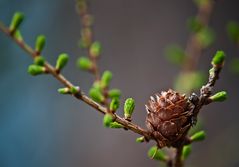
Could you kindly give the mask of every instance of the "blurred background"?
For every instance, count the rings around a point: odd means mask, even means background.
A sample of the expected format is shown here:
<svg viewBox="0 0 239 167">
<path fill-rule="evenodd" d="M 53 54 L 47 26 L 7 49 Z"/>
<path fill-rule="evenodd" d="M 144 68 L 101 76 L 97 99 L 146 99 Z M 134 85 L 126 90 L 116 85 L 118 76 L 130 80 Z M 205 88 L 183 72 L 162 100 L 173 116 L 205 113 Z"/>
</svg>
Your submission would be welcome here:
<svg viewBox="0 0 239 167">
<path fill-rule="evenodd" d="M 102 124 L 102 115 L 87 105 L 69 96 L 58 95 L 57 89 L 63 86 L 51 77 L 46 75 L 35 77 L 30 76 L 27 72 L 28 65 L 32 64 L 32 59 L 9 39 L 4 34 L 0 33 L 0 86 L 1 90 L 0 99 L 0 167 L 81 167 L 102 166 L 127 167 L 145 166 L 152 167 L 159 166 L 158 162 L 149 159 L 146 154 L 149 147 L 155 143 L 139 144 L 134 141 L 138 135 L 127 131 L 104 128 Z M 172 88 L 175 80 L 181 69 L 167 61 L 164 55 L 165 48 L 175 42 L 185 48 L 190 33 L 186 25 L 187 19 L 196 14 L 197 8 L 191 0 L 180 1 L 166 0 L 100 0 L 90 0 L 90 9 L 95 18 L 95 38 L 103 43 L 103 53 L 99 63 L 101 70 L 112 70 L 114 77 L 111 86 L 119 88 L 123 91 L 122 101 L 129 96 L 136 99 L 136 108 L 133 118 L 134 122 L 144 127 L 146 112 L 144 106 L 150 96 L 156 92 Z M 53 65 L 59 53 L 65 52 L 71 55 L 69 65 L 64 69 L 63 74 L 76 85 L 80 85 L 86 93 L 90 87 L 93 80 L 93 76 L 75 67 L 75 62 L 83 53 L 77 44 L 80 37 L 80 20 L 77 14 L 74 0 L 0 0 L 0 20 L 8 25 L 14 12 L 21 11 L 25 13 L 26 18 L 21 28 L 25 41 L 34 47 L 35 39 L 38 34 L 45 34 L 47 38 L 47 44 L 43 54 Z M 207 133 L 207 137 L 205 141 L 193 144 L 193 152 L 185 165 L 189 167 L 211 166 L 224 167 L 239 167 L 238 141 L 239 133 L 238 90 L 239 74 L 233 73 L 227 63 L 221 75 L 221 79 L 216 84 L 215 91 L 226 90 L 229 95 L 228 101 L 221 103 L 215 103 L 205 107 L 201 113 L 203 128 Z M 198 68 L 206 74 L 210 66 L 210 61 L 216 50 L 224 50 L 227 55 L 227 62 L 238 56 L 239 48 L 228 37 L 226 30 L 227 23 L 231 20 L 239 21 L 239 15 L 238 10 L 239 4 L 238 0 L 218 0 L 214 7 L 210 25 L 214 29 L 216 36 L 215 44 L 205 51 L 200 59 Z"/>
</svg>

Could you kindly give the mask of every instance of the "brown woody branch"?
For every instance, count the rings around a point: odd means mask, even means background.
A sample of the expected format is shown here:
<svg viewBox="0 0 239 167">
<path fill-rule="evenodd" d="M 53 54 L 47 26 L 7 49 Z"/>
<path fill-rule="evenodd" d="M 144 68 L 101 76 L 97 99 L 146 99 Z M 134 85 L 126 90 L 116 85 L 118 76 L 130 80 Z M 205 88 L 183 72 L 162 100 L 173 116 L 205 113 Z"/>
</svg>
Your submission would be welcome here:
<svg viewBox="0 0 239 167">
<path fill-rule="evenodd" d="M 183 65 L 183 68 L 182 73 L 186 73 L 188 72 L 195 71 L 197 66 L 198 61 L 202 54 L 203 48 L 196 38 L 196 33 L 192 33 L 189 38 L 187 42 L 187 45 L 185 51 L 187 57 Z M 197 119 L 197 116 L 199 112 L 203 105 L 209 104 L 208 102 L 208 98 L 211 94 L 212 89 L 217 79 L 220 72 L 221 68 L 217 70 L 215 70 L 216 74 L 212 77 L 209 76 L 209 80 L 207 84 L 201 88 L 201 93 L 198 101 L 194 109 L 194 118 Z M 202 26 L 208 26 L 210 20 L 214 5 L 214 2 L 211 0 L 209 0 L 207 4 L 208 5 L 200 5 L 198 9 L 198 12 L 196 17 L 202 24 Z M 183 146 L 190 143 L 187 139 L 186 141 L 184 141 L 183 145 L 178 147 L 177 149 L 176 147 L 176 154 L 173 160 L 173 167 L 182 167 L 183 165 L 183 160 L 181 159 Z M 186 134 L 187 134 L 190 128 L 189 128 Z M 170 167 L 170 164 L 166 166 Z"/>
<path fill-rule="evenodd" d="M 223 66 L 223 64 L 221 65 L 213 65 L 213 67 L 209 72 L 209 76 L 207 84 L 203 86 L 202 87 L 200 90 L 200 94 L 199 98 L 195 101 L 194 102 L 195 108 L 194 106 L 193 113 L 193 118 L 196 119 L 201 109 L 204 105 L 208 105 L 209 103 L 214 102 L 209 98 L 212 94 L 212 91 L 215 84 L 219 77 L 220 72 Z M 173 165 L 173 167 L 182 167 L 184 162 L 183 162 L 182 158 L 182 154 L 183 146 L 186 145 L 191 144 L 192 142 L 186 135 L 190 129 L 189 127 L 187 131 L 185 134 L 185 138 L 176 148 L 176 154 L 173 160 L 170 160 L 174 162 Z M 170 167 L 170 164 L 167 166 Z"/>
<path fill-rule="evenodd" d="M 15 36 L 11 34 L 9 28 L 7 28 L 1 21 L 0 24 L 0 31 L 1 31 L 8 36 L 21 48 L 33 58 L 39 56 L 34 49 L 33 49 L 27 44 L 22 40 L 17 39 Z M 149 140 L 152 139 L 148 132 L 144 129 L 137 125 L 122 118 L 116 114 L 112 115 L 114 116 L 115 121 L 121 124 L 122 125 L 126 128 L 136 133 L 145 137 L 145 138 Z M 82 90 L 79 90 L 78 93 L 72 95 L 76 98 L 83 101 L 84 102 L 94 108 L 98 111 L 103 114 L 106 114 L 107 112 L 107 108 L 97 103 L 87 96 L 85 94 Z M 56 70 L 50 63 L 46 62 L 45 62 L 44 66 L 48 72 L 50 74 L 54 77 L 66 87 L 71 89 L 71 88 L 75 86 L 61 74 L 56 72 Z"/>
<path fill-rule="evenodd" d="M 195 108 L 194 110 L 194 114 L 196 118 L 198 114 L 203 105 L 206 105 L 212 102 L 209 98 L 212 94 L 212 91 L 217 79 L 219 79 L 219 75 L 221 70 L 223 66 L 221 65 L 213 65 L 213 68 L 209 71 L 209 75 L 208 82 L 206 85 L 202 86 L 202 88 L 200 90 L 200 95 L 198 103 Z"/>
</svg>

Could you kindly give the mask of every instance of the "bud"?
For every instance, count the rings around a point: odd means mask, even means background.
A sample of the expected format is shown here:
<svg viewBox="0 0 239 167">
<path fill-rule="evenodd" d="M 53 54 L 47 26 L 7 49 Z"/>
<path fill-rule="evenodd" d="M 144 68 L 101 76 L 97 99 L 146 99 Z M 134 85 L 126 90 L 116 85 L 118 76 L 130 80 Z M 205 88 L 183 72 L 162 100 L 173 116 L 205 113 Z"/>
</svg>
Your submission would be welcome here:
<svg viewBox="0 0 239 167">
<path fill-rule="evenodd" d="M 16 12 L 13 17 L 11 23 L 9 27 L 10 28 L 10 32 L 14 33 L 18 28 L 24 19 L 24 17 L 23 13 L 19 12 Z"/>
<path fill-rule="evenodd" d="M 40 53 L 43 49 L 45 45 L 46 41 L 46 37 L 43 35 L 39 35 L 36 40 L 35 47 L 36 52 Z"/>
<path fill-rule="evenodd" d="M 210 46 L 214 42 L 215 38 L 215 33 L 212 29 L 207 27 L 203 27 L 200 31 L 196 33 L 196 38 L 201 47 L 205 49 L 206 48 Z"/>
<path fill-rule="evenodd" d="M 114 112 L 119 108 L 120 102 L 118 98 L 114 98 L 111 100 L 110 107 L 110 111 Z"/>
<path fill-rule="evenodd" d="M 230 66 L 229 67 L 231 72 L 236 73 L 234 74 L 239 74 L 239 58 L 233 58 L 230 63 Z"/>
<path fill-rule="evenodd" d="M 184 61 L 186 56 L 185 52 L 183 48 L 177 45 L 172 45 L 168 47 L 167 47 L 165 51 L 165 55 L 169 62 L 171 62 L 173 64 L 178 65 L 182 65 L 182 64 Z"/>
<path fill-rule="evenodd" d="M 125 119 L 129 119 L 130 121 L 131 117 L 131 116 L 133 112 L 135 107 L 135 103 L 134 99 L 130 98 L 126 99 L 124 106 L 124 113 Z"/>
<path fill-rule="evenodd" d="M 122 128 L 125 127 L 117 122 L 113 122 L 109 124 L 111 125 L 108 127 L 118 129 L 118 128 Z"/>
<path fill-rule="evenodd" d="M 203 124 L 204 124 L 202 119 L 200 116 L 197 121 L 196 125 L 195 125 L 191 128 L 190 129 L 188 134 L 191 136 L 192 135 L 199 131 L 201 131 L 202 128 L 203 130 Z"/>
<path fill-rule="evenodd" d="M 141 143 L 145 141 L 145 139 L 143 135 L 142 137 L 140 137 L 136 138 L 136 142 L 139 143 Z"/>
<path fill-rule="evenodd" d="M 79 44 L 81 48 L 89 48 L 92 42 L 92 30 L 89 28 L 83 28 L 81 31 L 81 38 Z"/>
<path fill-rule="evenodd" d="M 87 27 L 89 27 L 93 25 L 93 21 L 94 21 L 93 17 L 89 14 L 84 14 L 81 19 L 82 21 L 82 26 Z"/>
<path fill-rule="evenodd" d="M 175 82 L 174 83 L 174 87 L 178 92 L 182 93 L 191 94 L 189 93 L 193 90 L 196 90 L 201 87 L 204 82 L 206 78 L 202 72 L 198 71 L 195 71 L 191 72 L 186 72 L 182 73 L 177 77 Z"/>
<path fill-rule="evenodd" d="M 148 157 L 152 159 L 157 160 L 166 161 L 167 160 L 167 156 L 165 154 L 162 150 L 159 150 L 157 146 L 154 146 L 150 148 L 148 152 Z"/>
<path fill-rule="evenodd" d="M 195 4 L 200 8 L 206 6 L 206 8 L 209 4 L 210 6 L 211 0 L 194 0 Z"/>
<path fill-rule="evenodd" d="M 182 156 L 183 161 L 184 160 L 190 155 L 192 147 L 191 149 L 191 145 L 187 145 L 183 147 Z"/>
<path fill-rule="evenodd" d="M 90 97 L 95 101 L 101 103 L 106 99 L 104 97 L 100 90 L 95 88 L 91 88 L 89 92 Z"/>
<path fill-rule="evenodd" d="M 101 86 L 100 81 L 95 81 L 92 86 L 92 87 L 98 89 L 101 93 L 102 91 L 102 90 Z"/>
<path fill-rule="evenodd" d="M 90 55 L 93 57 L 99 57 L 99 56 L 101 53 L 101 44 L 98 42 L 93 42 L 90 47 Z"/>
<path fill-rule="evenodd" d="M 217 51 L 212 60 L 212 65 L 216 66 L 220 66 L 223 65 L 225 58 L 225 53 L 222 51 Z"/>
<path fill-rule="evenodd" d="M 206 135 L 204 131 L 200 131 L 198 132 L 197 132 L 193 135 L 190 137 L 190 140 L 193 142 L 197 141 L 201 141 L 205 139 Z"/>
<path fill-rule="evenodd" d="M 111 99 L 116 98 L 120 98 L 121 94 L 121 91 L 118 89 L 111 89 L 110 91 L 109 89 L 108 95 Z"/>
<path fill-rule="evenodd" d="M 101 83 L 103 88 L 108 87 L 110 82 L 112 78 L 112 73 L 109 71 L 104 71 L 104 72 L 101 79 Z"/>
<path fill-rule="evenodd" d="M 238 23 L 234 21 L 230 21 L 227 25 L 227 32 L 229 36 L 229 37 L 233 42 L 238 43 L 239 41 L 239 25 Z"/>
<path fill-rule="evenodd" d="M 30 65 L 28 68 L 28 73 L 34 76 L 37 75 L 45 73 L 46 71 L 45 67 L 44 67 L 37 65 Z"/>
<path fill-rule="evenodd" d="M 59 88 L 58 91 L 60 94 L 70 94 L 70 89 L 66 87 L 64 88 Z"/>
<path fill-rule="evenodd" d="M 93 66 L 93 62 L 92 64 L 91 60 L 87 59 L 89 58 L 84 57 L 80 57 L 77 61 L 77 65 L 80 69 L 87 70 L 91 70 Z"/>
<path fill-rule="evenodd" d="M 82 15 L 86 13 L 87 11 L 87 5 L 85 0 L 78 0 L 76 1 L 77 5 L 79 14 Z"/>
<path fill-rule="evenodd" d="M 20 30 L 16 30 L 14 34 L 14 36 L 17 40 L 22 41 L 23 41 L 23 38 L 21 34 Z"/>
<path fill-rule="evenodd" d="M 69 58 L 68 54 L 64 53 L 63 53 L 59 55 L 56 63 L 56 67 L 57 71 L 60 71 L 63 67 L 64 69 L 64 67 L 67 63 Z"/>
<path fill-rule="evenodd" d="M 75 94 L 79 93 L 80 88 L 76 86 L 72 86 L 70 89 L 70 93 Z"/>
<path fill-rule="evenodd" d="M 110 114 L 108 113 L 104 115 L 103 121 L 103 125 L 106 127 L 110 127 L 110 124 L 113 123 L 113 116 Z"/>
<path fill-rule="evenodd" d="M 214 95 L 208 98 L 215 102 L 221 102 L 226 100 L 227 98 L 227 92 L 226 91 L 223 91 L 219 92 Z"/>
<path fill-rule="evenodd" d="M 203 27 L 204 26 L 202 22 L 200 22 L 202 21 L 197 18 L 199 17 L 194 17 L 196 16 L 189 18 L 187 22 L 188 27 L 191 31 L 196 33 L 200 31 Z"/>
<path fill-rule="evenodd" d="M 34 58 L 34 63 L 35 65 L 44 66 L 45 62 L 45 60 L 42 56 L 38 56 Z"/>
</svg>

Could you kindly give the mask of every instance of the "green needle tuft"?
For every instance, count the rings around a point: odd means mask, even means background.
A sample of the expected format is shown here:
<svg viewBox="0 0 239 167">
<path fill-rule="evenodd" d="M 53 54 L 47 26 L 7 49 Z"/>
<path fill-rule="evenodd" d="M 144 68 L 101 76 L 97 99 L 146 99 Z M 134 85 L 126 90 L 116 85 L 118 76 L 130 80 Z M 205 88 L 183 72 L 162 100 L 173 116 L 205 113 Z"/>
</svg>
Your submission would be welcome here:
<svg viewBox="0 0 239 167">
<path fill-rule="evenodd" d="M 106 127 L 110 127 L 111 123 L 113 123 L 113 116 L 112 115 L 107 113 L 107 114 L 104 115 L 103 121 L 103 125 Z"/>
<path fill-rule="evenodd" d="M 225 53 L 222 51 L 217 51 L 212 60 L 212 65 L 219 66 L 223 65 L 225 58 Z"/>
<path fill-rule="evenodd" d="M 121 128 L 125 127 L 117 122 L 113 122 L 109 124 L 111 125 L 108 127 L 118 129 Z"/>
<path fill-rule="evenodd" d="M 227 98 L 227 92 L 226 91 L 223 91 L 219 92 L 214 95 L 210 97 L 209 97 L 212 101 L 217 102 L 221 102 L 226 100 Z"/>
<path fill-rule="evenodd" d="M 45 67 L 44 67 L 37 65 L 30 65 L 28 68 L 28 73 L 34 76 L 45 73 L 46 71 Z"/>
<path fill-rule="evenodd" d="M 194 142 L 195 141 L 203 141 L 206 137 L 206 133 L 204 131 L 200 131 L 198 132 L 197 132 L 193 135 L 190 137 L 190 140 Z"/>
<path fill-rule="evenodd" d="M 101 79 L 101 83 L 103 88 L 105 88 L 109 86 L 111 79 L 112 81 L 112 76 L 113 76 L 111 72 L 109 71 L 104 71 L 104 72 Z"/>
<path fill-rule="evenodd" d="M 17 30 L 24 19 L 24 17 L 23 13 L 19 12 L 16 12 L 13 17 L 11 23 L 9 27 L 11 32 L 15 32 Z"/>
<path fill-rule="evenodd" d="M 99 57 L 100 53 L 101 55 L 101 49 L 102 51 L 100 42 L 93 42 L 90 47 L 90 55 L 93 57 Z"/>
<path fill-rule="evenodd" d="M 38 56 L 34 58 L 34 63 L 35 65 L 44 66 L 45 62 L 45 60 L 42 56 Z"/>
<path fill-rule="evenodd" d="M 104 96 L 103 95 L 99 89 L 95 88 L 91 88 L 89 92 L 90 97 L 95 101 L 101 103 L 105 100 Z"/>
<path fill-rule="evenodd" d="M 70 91 L 72 94 L 76 94 L 79 93 L 79 87 L 76 86 L 72 86 L 70 89 Z"/>
<path fill-rule="evenodd" d="M 60 94 L 70 94 L 70 89 L 66 87 L 64 88 L 59 88 L 58 91 Z"/>
<path fill-rule="evenodd" d="M 150 148 L 148 152 L 148 157 L 152 159 L 157 160 L 166 161 L 167 160 L 167 156 L 165 154 L 162 150 L 159 150 L 157 146 L 154 146 Z"/>
<path fill-rule="evenodd" d="M 184 160 L 187 159 L 190 154 L 192 149 L 191 146 L 192 145 L 187 145 L 183 147 L 182 156 L 183 161 Z"/>
<path fill-rule="evenodd" d="M 114 98 L 111 100 L 110 107 L 110 111 L 114 112 L 119 108 L 120 104 L 120 102 L 118 98 Z"/>
<path fill-rule="evenodd" d="M 130 120 L 134 110 L 135 106 L 135 102 L 133 98 L 129 98 L 127 99 L 126 100 L 124 106 L 124 113 L 125 119 L 129 119 Z"/>
<path fill-rule="evenodd" d="M 42 51 L 45 45 L 46 41 L 46 37 L 43 35 L 39 35 L 36 40 L 35 46 L 35 50 L 39 53 Z"/>
<path fill-rule="evenodd" d="M 239 41 L 239 23 L 234 21 L 230 21 L 227 25 L 227 32 L 230 39 L 237 44 Z"/>
<path fill-rule="evenodd" d="M 64 53 L 63 53 L 59 55 L 56 63 L 56 69 L 59 71 L 63 69 L 67 63 L 69 59 L 69 58 L 68 54 Z"/>
<path fill-rule="evenodd" d="M 108 94 L 111 99 L 116 98 L 120 98 L 121 94 L 121 91 L 118 89 L 112 89 L 110 90 L 109 90 Z"/>
<path fill-rule="evenodd" d="M 86 57 L 80 57 L 77 61 L 77 65 L 80 69 L 87 70 L 91 70 L 93 66 L 93 64 L 90 59 L 89 59 Z"/>
<path fill-rule="evenodd" d="M 143 135 L 142 137 L 140 137 L 136 138 L 136 142 L 139 143 L 141 143 L 145 141 L 145 139 Z"/>
</svg>

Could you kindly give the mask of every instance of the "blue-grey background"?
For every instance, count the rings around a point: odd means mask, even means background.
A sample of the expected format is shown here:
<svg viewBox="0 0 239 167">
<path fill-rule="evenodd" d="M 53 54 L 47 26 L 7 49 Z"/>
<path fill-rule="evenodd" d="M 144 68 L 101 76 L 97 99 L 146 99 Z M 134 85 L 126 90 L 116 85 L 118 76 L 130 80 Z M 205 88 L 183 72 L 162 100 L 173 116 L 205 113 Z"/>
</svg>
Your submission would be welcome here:
<svg viewBox="0 0 239 167">
<path fill-rule="evenodd" d="M 56 89 L 62 86 L 56 80 L 49 76 L 33 77 L 27 74 L 27 66 L 32 63 L 32 59 L 2 33 L 0 33 L 0 143 L 0 167 L 7 167 L 101 167 L 112 166 L 117 167 L 158 166 L 158 163 L 147 158 L 146 153 L 151 144 L 139 144 L 135 143 L 136 134 L 121 130 L 106 129 L 102 125 L 102 116 L 93 109 L 81 102 L 76 100 L 70 96 L 63 96 L 58 94 Z M 90 0 L 92 13 L 95 17 L 95 31 L 96 39 L 101 41 L 104 47 L 100 64 L 101 70 L 110 69 L 114 74 L 112 86 L 122 89 L 123 95 L 122 100 L 130 96 L 136 99 L 136 111 L 134 115 L 134 121 L 144 127 L 145 112 L 144 105 L 150 95 L 158 91 L 170 88 L 180 69 L 170 64 L 163 56 L 164 50 L 167 45 L 173 43 L 178 43 L 185 47 L 189 33 L 186 27 L 186 21 L 188 17 L 195 15 L 197 9 L 191 0 L 180 1 L 166 0 Z M 75 60 L 84 53 L 78 48 L 77 43 L 80 36 L 80 27 L 79 18 L 76 13 L 74 0 L 0 0 L 0 20 L 8 24 L 15 10 L 25 12 L 26 18 L 21 28 L 24 38 L 30 45 L 34 45 L 35 37 L 39 34 L 45 34 L 47 38 L 47 45 L 43 54 L 53 65 L 57 56 L 60 52 L 68 52 L 71 56 L 69 64 L 63 71 L 64 75 L 76 85 L 80 85 L 83 90 L 87 91 L 91 85 L 93 77 L 87 73 L 75 69 Z M 202 114 L 204 128 L 207 132 L 207 140 L 193 145 L 193 153 L 187 162 L 187 166 L 194 167 L 206 166 L 229 167 L 239 167 L 239 146 L 238 139 L 239 135 L 238 110 L 238 76 L 230 72 L 227 64 L 216 86 L 216 90 L 227 90 L 230 98 L 224 103 L 213 104 L 204 108 Z M 226 37 L 225 24 L 230 20 L 239 20 L 238 5 L 238 0 L 218 0 L 212 17 L 211 26 L 215 29 L 217 36 L 216 42 L 211 49 L 207 50 L 201 58 L 199 68 L 206 72 L 210 66 L 210 59 L 217 49 L 222 49 L 228 54 L 228 60 L 239 55 L 238 48 Z"/>
</svg>

